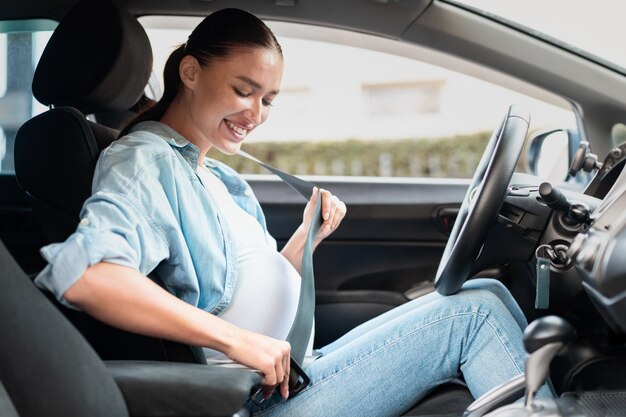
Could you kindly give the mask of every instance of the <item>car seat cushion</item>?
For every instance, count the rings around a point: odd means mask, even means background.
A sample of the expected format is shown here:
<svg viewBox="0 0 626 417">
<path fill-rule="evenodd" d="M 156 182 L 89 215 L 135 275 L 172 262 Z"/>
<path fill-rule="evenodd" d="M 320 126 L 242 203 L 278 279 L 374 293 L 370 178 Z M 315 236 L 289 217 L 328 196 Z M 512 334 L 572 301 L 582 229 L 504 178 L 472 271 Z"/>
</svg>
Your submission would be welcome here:
<svg viewBox="0 0 626 417">
<path fill-rule="evenodd" d="M 34 285 L 26 274 L 21 270 L 4 245 L 0 242 L 0 311 L 0 332 L 2 336 L 0 346 L 0 379 L 20 417 L 53 416 L 71 416 L 88 415 L 92 417 L 123 417 L 128 415 L 124 399 L 115 382 L 97 355 L 77 331 Z"/>
</svg>

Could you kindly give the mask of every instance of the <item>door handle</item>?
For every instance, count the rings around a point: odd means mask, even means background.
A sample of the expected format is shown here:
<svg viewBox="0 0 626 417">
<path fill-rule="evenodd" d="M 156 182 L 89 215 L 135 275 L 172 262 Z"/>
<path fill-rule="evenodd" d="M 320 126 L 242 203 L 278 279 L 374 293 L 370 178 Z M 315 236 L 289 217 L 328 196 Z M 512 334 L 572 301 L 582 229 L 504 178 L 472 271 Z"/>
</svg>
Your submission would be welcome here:
<svg viewBox="0 0 626 417">
<path fill-rule="evenodd" d="M 439 230 L 446 235 L 449 235 L 455 222 L 459 212 L 460 208 L 458 207 L 443 207 L 436 210 L 435 221 L 436 225 Z"/>
</svg>

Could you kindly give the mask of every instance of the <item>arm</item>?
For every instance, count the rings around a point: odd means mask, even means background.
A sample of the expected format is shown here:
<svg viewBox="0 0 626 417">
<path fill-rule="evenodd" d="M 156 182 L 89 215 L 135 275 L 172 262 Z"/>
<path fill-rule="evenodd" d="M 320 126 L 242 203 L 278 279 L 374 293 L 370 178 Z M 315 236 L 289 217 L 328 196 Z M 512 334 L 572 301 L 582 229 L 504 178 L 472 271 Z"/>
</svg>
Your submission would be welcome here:
<svg viewBox="0 0 626 417">
<path fill-rule="evenodd" d="M 316 235 L 313 244 L 314 251 L 319 244 L 336 230 L 347 212 L 346 206 L 343 202 L 326 190 L 319 190 L 315 187 L 312 195 L 304 210 L 303 221 L 280 252 L 294 267 L 301 274 L 301 269 L 303 252 L 306 241 L 308 230 L 312 220 L 313 212 L 318 196 L 322 194 L 322 216 L 324 221 Z"/>
<path fill-rule="evenodd" d="M 210 347 L 225 353 L 230 359 L 261 372 L 264 377 L 263 384 L 267 387 L 265 391 L 270 393 L 274 386 L 280 384 L 280 393 L 286 398 L 288 394 L 288 380 L 290 347 L 288 343 L 241 329 L 211 314 L 186 303 L 167 292 L 149 279 L 132 268 L 104 262 L 100 262 L 86 270 L 82 277 L 65 292 L 64 296 L 67 301 L 79 307 L 89 314 L 106 323 L 125 330 L 155 337 L 173 340 L 192 345 Z"/>
</svg>

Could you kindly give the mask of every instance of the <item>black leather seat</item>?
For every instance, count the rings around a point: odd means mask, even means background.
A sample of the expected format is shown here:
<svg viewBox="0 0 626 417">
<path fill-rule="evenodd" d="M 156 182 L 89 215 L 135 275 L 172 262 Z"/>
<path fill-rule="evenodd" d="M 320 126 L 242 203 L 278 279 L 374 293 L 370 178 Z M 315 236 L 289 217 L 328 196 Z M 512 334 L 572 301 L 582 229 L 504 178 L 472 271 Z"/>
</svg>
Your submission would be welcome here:
<svg viewBox="0 0 626 417">
<path fill-rule="evenodd" d="M 41 103 L 55 107 L 26 122 L 17 133 L 15 147 L 15 170 L 18 183 L 30 197 L 34 213 L 49 243 L 63 241 L 76 230 L 82 205 L 90 195 L 94 170 L 100 151 L 117 138 L 118 130 L 87 120 L 89 114 L 118 114 L 127 112 L 141 98 L 152 69 L 152 53 L 148 37 L 136 18 L 107 0 L 83 0 L 74 6 L 61 21 L 48 42 L 35 72 L 33 83 L 33 94 Z M 82 313 L 67 308 L 57 303 L 57 305 L 85 336 L 103 359 L 132 359 L 165 360 L 198 363 L 204 362 L 203 350 L 168 341 L 140 336 L 110 327 Z"/>
<path fill-rule="evenodd" d="M 68 321 L 38 290 L 18 265 L 0 241 L 0 352 L 0 416 L 5 417 L 79 417 L 172 416 L 184 417 L 207 416 L 231 416 L 238 412 L 240 416 L 246 415 L 245 410 L 239 411 L 255 386 L 260 382 L 260 376 L 255 372 L 204 365 L 166 362 L 132 361 L 103 362 L 82 336 Z"/>
</svg>

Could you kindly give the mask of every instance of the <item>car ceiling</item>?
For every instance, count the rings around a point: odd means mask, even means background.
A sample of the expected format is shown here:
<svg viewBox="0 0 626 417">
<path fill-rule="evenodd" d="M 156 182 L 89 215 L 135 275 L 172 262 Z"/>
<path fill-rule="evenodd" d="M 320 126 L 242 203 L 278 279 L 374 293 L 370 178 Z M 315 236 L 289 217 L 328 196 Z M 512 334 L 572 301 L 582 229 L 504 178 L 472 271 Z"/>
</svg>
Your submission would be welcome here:
<svg viewBox="0 0 626 417">
<path fill-rule="evenodd" d="M 225 7 L 238 7 L 249 11 L 265 19 L 316 24 L 338 28 L 343 28 L 395 38 L 401 37 L 404 32 L 419 16 L 433 0 L 254 0 L 113 0 L 118 4 L 136 16 L 153 15 L 180 15 L 203 16 Z M 78 0 L 20 0 L 4 7 L 0 6 L 0 19 L 45 18 L 59 20 Z"/>
</svg>

